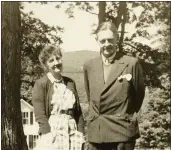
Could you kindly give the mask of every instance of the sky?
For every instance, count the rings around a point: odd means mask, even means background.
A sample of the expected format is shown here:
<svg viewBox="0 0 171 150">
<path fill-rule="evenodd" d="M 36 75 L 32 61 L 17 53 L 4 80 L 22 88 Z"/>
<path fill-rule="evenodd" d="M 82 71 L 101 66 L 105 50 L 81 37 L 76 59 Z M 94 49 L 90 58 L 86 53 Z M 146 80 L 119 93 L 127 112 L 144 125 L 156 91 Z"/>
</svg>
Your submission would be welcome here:
<svg viewBox="0 0 171 150">
<path fill-rule="evenodd" d="M 24 4 L 24 12 L 28 12 L 33 11 L 35 17 L 40 19 L 45 23 L 54 26 L 58 25 L 59 26 L 64 27 L 64 33 L 62 34 L 63 44 L 60 46 L 62 47 L 64 51 L 70 51 L 87 50 L 98 51 L 98 46 L 95 40 L 95 36 L 91 35 L 92 31 L 92 26 L 95 22 L 96 25 L 98 21 L 98 19 L 97 15 L 90 14 L 90 13 L 78 10 L 74 10 L 74 19 L 68 18 L 68 16 L 65 12 L 65 10 L 67 6 L 67 2 L 64 3 L 60 9 L 55 8 L 55 5 L 59 3 L 60 2 L 53 2 L 49 4 L 46 4 L 42 5 L 39 3 L 33 3 L 23 2 Z"/>
</svg>

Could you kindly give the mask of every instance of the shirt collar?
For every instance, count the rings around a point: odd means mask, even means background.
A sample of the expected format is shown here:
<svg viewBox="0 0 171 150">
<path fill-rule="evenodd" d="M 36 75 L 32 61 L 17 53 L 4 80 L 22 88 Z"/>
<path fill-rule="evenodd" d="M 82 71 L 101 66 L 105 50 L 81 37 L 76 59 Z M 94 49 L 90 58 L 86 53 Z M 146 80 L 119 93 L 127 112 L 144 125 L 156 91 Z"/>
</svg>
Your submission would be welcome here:
<svg viewBox="0 0 171 150">
<path fill-rule="evenodd" d="M 63 83 L 63 79 L 62 76 L 60 80 L 55 79 L 51 72 L 48 72 L 47 75 L 48 79 L 53 83 Z"/>
<path fill-rule="evenodd" d="M 105 65 L 109 65 L 113 63 L 114 58 L 116 55 L 116 53 L 113 53 L 115 54 L 111 54 L 113 55 L 111 56 L 108 58 L 107 58 L 102 54 L 101 54 L 103 62 Z"/>
</svg>

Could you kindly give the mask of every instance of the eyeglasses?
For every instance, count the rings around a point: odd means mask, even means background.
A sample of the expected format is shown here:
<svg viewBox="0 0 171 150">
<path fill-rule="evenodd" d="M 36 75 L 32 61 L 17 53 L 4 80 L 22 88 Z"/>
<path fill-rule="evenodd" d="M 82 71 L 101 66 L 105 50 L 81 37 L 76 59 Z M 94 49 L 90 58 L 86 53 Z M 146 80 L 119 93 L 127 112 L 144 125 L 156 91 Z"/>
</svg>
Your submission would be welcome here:
<svg viewBox="0 0 171 150">
<path fill-rule="evenodd" d="M 106 41 L 109 43 L 113 43 L 114 39 L 113 38 L 111 39 L 106 39 L 100 40 L 101 45 L 102 44 L 106 43 Z"/>
</svg>

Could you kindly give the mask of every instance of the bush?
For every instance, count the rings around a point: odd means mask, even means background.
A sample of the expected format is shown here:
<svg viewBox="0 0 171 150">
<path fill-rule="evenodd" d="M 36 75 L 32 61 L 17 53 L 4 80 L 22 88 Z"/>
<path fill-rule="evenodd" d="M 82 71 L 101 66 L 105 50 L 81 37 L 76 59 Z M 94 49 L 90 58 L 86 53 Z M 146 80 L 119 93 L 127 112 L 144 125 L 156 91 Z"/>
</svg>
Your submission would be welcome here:
<svg viewBox="0 0 171 150">
<path fill-rule="evenodd" d="M 167 90 L 162 89 L 158 88 L 157 88 L 150 89 L 148 95 L 145 100 L 147 102 L 145 112 L 142 108 L 141 112 L 140 125 L 141 138 L 137 140 L 137 148 L 140 149 L 151 149 L 149 148 L 158 149 L 164 149 L 170 147 L 170 139 L 171 141 L 170 134 L 170 102 L 169 91 Z"/>
</svg>

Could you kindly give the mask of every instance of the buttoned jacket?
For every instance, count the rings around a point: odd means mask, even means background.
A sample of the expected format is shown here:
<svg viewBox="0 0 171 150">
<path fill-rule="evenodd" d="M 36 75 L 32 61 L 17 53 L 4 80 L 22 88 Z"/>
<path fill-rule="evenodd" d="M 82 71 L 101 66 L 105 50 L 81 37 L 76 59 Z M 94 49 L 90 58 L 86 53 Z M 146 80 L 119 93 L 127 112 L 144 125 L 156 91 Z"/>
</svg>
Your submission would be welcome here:
<svg viewBox="0 0 171 150">
<path fill-rule="evenodd" d="M 138 60 L 136 58 L 124 55 L 117 58 L 114 62 L 111 67 L 112 67 L 106 82 L 105 84 L 104 79 L 104 75 L 103 64 L 101 56 L 93 59 L 85 63 L 83 68 L 84 72 L 84 82 L 88 100 L 90 105 L 89 109 L 89 113 L 87 118 L 88 128 L 88 138 L 89 142 L 99 143 L 106 142 L 122 142 L 131 140 L 139 137 L 139 131 L 137 118 L 137 114 L 139 111 L 143 101 L 145 90 L 143 78 L 143 72 Z M 127 76 L 131 77 L 129 76 L 132 75 L 130 80 L 121 77 Z"/>
</svg>

